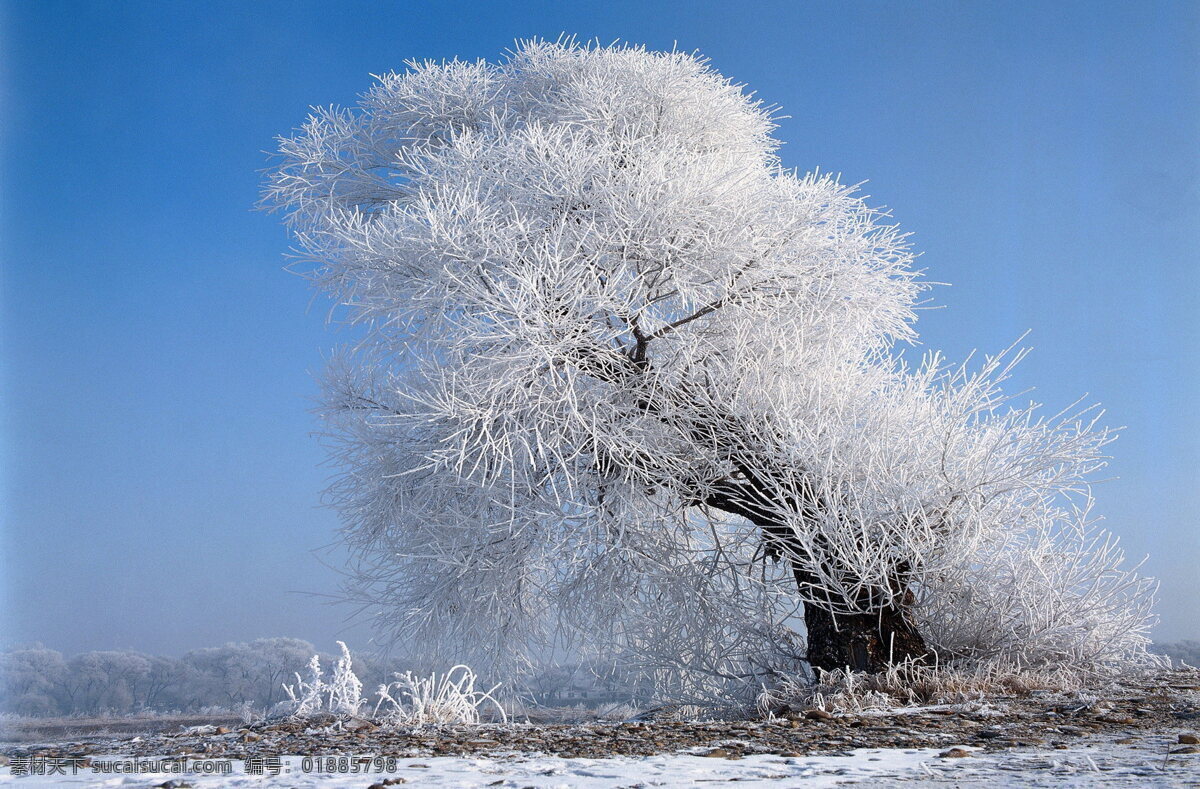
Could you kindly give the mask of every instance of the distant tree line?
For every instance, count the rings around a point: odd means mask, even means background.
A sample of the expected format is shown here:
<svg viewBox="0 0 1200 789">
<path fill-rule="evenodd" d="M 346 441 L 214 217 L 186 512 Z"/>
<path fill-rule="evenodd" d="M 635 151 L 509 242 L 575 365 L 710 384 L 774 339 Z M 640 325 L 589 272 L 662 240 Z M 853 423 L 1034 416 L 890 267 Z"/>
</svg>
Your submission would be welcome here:
<svg viewBox="0 0 1200 789">
<path fill-rule="evenodd" d="M 1173 642 L 1158 642 L 1154 644 L 1152 651 L 1169 657 L 1175 667 L 1179 667 L 1182 663 L 1195 667 L 1200 666 L 1200 641 L 1194 640 L 1182 640 Z"/>
<path fill-rule="evenodd" d="M 0 712 L 32 717 L 87 715 L 127 715 L 148 712 L 269 712 L 287 698 L 282 684 L 294 684 L 296 672 L 308 680 L 308 663 L 318 653 L 323 670 L 331 673 L 337 656 L 319 653 L 312 643 L 300 639 L 279 637 L 193 650 L 178 658 L 151 655 L 132 650 L 91 651 L 69 657 L 37 643 L 0 652 Z M 594 706 L 616 701 L 647 700 L 651 694 L 643 678 L 604 672 L 589 663 L 568 662 L 549 666 L 540 673 L 527 677 L 522 688 L 506 688 L 527 701 L 548 706 Z M 385 661 L 354 652 L 352 668 L 368 697 L 395 673 L 409 669 L 419 674 L 450 669 L 449 665 L 427 666 L 397 659 Z"/>
<path fill-rule="evenodd" d="M 305 640 L 279 637 L 194 650 L 178 658 L 150 655 L 131 650 L 90 651 L 69 657 L 39 644 L 16 648 L 0 653 L 0 711 L 27 716 L 41 716 L 215 710 L 269 710 L 287 697 L 281 684 L 294 681 L 294 672 L 305 674 L 308 662 L 318 650 Z M 353 668 L 368 690 L 373 690 L 396 668 L 356 655 Z M 335 658 L 322 655 L 322 666 L 332 667 Z"/>
<path fill-rule="evenodd" d="M 307 665 L 317 650 L 309 641 L 280 637 L 194 650 L 178 658 L 150 655 L 132 650 L 91 651 L 69 657 L 39 644 L 0 651 L 0 712 L 35 717 L 82 715 L 126 715 L 142 712 L 269 711 L 287 697 L 281 685 L 294 682 L 295 672 L 307 677 Z M 525 691 L 532 701 L 550 706 L 588 704 L 641 696 L 638 681 L 633 677 L 598 676 L 585 664 L 563 664 L 529 678 Z M 397 671 L 414 666 L 382 661 L 357 653 L 352 666 L 368 695 Z M 1174 665 L 1200 666 L 1200 640 L 1155 643 L 1154 652 L 1170 657 Z M 330 671 L 337 657 L 320 653 L 322 667 Z"/>
</svg>

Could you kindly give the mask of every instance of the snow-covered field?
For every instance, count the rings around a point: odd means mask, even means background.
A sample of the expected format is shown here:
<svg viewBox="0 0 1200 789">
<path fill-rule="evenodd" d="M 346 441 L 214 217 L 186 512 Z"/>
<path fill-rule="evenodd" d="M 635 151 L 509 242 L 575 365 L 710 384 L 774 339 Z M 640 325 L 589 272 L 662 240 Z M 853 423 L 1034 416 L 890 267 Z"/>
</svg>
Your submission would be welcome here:
<svg viewBox="0 0 1200 789">
<path fill-rule="evenodd" d="M 172 780 L 200 789 L 219 787 L 341 787 L 363 789 L 389 779 L 404 779 L 399 783 L 424 787 L 483 787 L 596 789 L 622 787 L 695 787 L 734 783 L 739 787 L 952 785 L 1053 787 L 1072 786 L 1200 786 L 1200 755 L 1173 756 L 1144 743 L 1140 747 L 1084 742 L 1063 751 L 1022 749 L 989 754 L 977 751 L 964 758 L 942 758 L 940 749 L 859 749 L 842 756 L 789 757 L 754 755 L 739 759 L 711 758 L 689 754 L 594 759 L 523 755 L 504 757 L 439 757 L 399 760 L 394 772 L 304 772 L 304 760 L 297 756 L 282 758 L 278 775 L 247 774 L 244 763 L 233 759 L 230 774 L 206 775 L 143 772 L 132 775 L 97 774 L 86 768 L 64 775 L 0 776 L 1 785 L 21 787 L 73 786 L 156 787 Z M 105 757 L 92 757 L 96 763 L 107 761 Z"/>
</svg>

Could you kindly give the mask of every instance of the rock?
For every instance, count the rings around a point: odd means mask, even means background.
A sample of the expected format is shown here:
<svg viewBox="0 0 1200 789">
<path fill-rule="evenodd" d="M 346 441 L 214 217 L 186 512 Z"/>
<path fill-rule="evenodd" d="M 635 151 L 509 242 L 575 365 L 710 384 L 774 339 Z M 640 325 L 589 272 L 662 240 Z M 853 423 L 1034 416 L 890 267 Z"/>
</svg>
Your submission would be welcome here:
<svg viewBox="0 0 1200 789">
<path fill-rule="evenodd" d="M 176 779 L 172 779 L 160 784 L 156 785 L 157 789 L 190 789 L 192 784 Z"/>
<path fill-rule="evenodd" d="M 230 732 L 229 728 L 222 726 L 217 726 L 214 731 L 215 734 L 220 735 L 226 734 Z"/>
<path fill-rule="evenodd" d="M 717 748 L 703 754 L 701 756 L 712 758 L 727 758 L 731 755 L 728 750 Z"/>
<path fill-rule="evenodd" d="M 938 758 L 962 758 L 971 756 L 971 753 L 961 748 L 955 747 L 938 754 Z"/>
<path fill-rule="evenodd" d="M 1193 754 L 1200 753 L 1200 747 L 1190 745 L 1186 745 L 1171 749 L 1169 754 Z"/>
<path fill-rule="evenodd" d="M 805 717 L 811 720 L 819 720 L 823 721 L 832 719 L 834 716 L 830 713 L 822 709 L 816 708 L 818 709 L 812 709 L 805 712 Z"/>
<path fill-rule="evenodd" d="M 242 735 L 241 742 L 256 742 L 262 739 L 261 735 L 251 732 L 247 732 Z"/>
<path fill-rule="evenodd" d="M 1178 735 L 1178 743 L 1188 745 L 1200 745 L 1200 738 L 1195 734 L 1186 733 Z"/>
<path fill-rule="evenodd" d="M 357 717 L 352 717 L 343 723 L 343 728 L 347 731 L 355 732 L 360 731 L 370 731 L 378 728 L 377 725 L 368 720 Z"/>
<path fill-rule="evenodd" d="M 310 726 L 326 726 L 331 725 L 338 720 L 337 716 L 327 712 L 316 712 L 306 717 L 305 722 Z"/>
</svg>

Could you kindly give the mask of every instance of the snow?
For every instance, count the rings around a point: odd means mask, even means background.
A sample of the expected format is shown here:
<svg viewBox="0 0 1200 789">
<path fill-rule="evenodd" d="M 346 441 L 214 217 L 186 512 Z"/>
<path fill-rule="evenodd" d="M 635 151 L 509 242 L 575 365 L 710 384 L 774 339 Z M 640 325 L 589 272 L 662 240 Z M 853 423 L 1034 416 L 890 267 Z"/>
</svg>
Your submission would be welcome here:
<svg viewBox="0 0 1200 789">
<path fill-rule="evenodd" d="M 280 776 L 246 775 L 243 763 L 234 759 L 232 775 L 187 775 L 185 779 L 195 787 L 362 787 L 367 783 L 397 776 L 424 787 L 476 787 L 493 786 L 586 789 L 609 789 L 620 786 L 690 786 L 713 782 L 735 781 L 742 787 L 779 787 L 781 779 L 806 779 L 806 786 L 831 786 L 851 780 L 869 781 L 879 778 L 928 776 L 922 765 L 936 760 L 937 749 L 862 749 L 843 756 L 788 757 L 756 755 L 734 760 L 686 754 L 659 755 L 650 757 L 566 758 L 538 755 L 503 757 L 440 757 L 399 759 L 396 771 L 348 774 L 303 772 L 300 756 L 284 757 Z M 21 787 L 68 786 L 153 786 L 168 780 L 185 778 L 179 774 L 151 773 L 123 776 L 96 775 L 84 768 L 76 776 L 0 776 L 0 784 L 14 784 Z M 98 762 L 122 757 L 95 757 Z"/>
<path fill-rule="evenodd" d="M 1195 786 L 1200 780 L 1200 761 L 1195 757 L 1172 758 L 1120 746 L 1097 748 L 1082 743 L 1065 750 L 1017 750 L 989 754 L 973 751 L 967 758 L 938 758 L 941 749 L 858 749 L 841 755 L 790 757 L 755 755 L 733 760 L 680 753 L 647 757 L 566 758 L 538 755 L 408 758 L 398 759 L 395 772 L 325 773 L 303 772 L 301 756 L 283 757 L 280 775 L 247 775 L 242 762 L 233 760 L 229 775 L 185 775 L 161 773 L 110 776 L 93 774 L 85 768 L 73 776 L 0 776 L 0 784 L 23 787 L 72 786 L 152 787 L 171 779 L 184 779 L 197 789 L 212 787 L 259 787 L 266 789 L 289 787 L 353 787 L 357 789 L 393 776 L 406 779 L 404 784 L 425 787 L 536 787 L 540 789 L 611 789 L 615 787 L 697 787 L 736 781 L 739 787 L 783 787 L 787 786 L 826 787 L 851 784 L 874 786 L 967 784 L 1042 787 L 1115 785 L 1162 786 Z"/>
</svg>

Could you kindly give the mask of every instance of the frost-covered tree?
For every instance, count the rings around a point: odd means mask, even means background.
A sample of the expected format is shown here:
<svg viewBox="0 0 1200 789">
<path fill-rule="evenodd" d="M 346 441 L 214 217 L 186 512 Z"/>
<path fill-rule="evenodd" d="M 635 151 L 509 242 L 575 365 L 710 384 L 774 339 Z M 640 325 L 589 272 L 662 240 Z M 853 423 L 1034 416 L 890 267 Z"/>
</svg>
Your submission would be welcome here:
<svg viewBox="0 0 1200 789">
<path fill-rule="evenodd" d="M 0 652 L 0 707 L 3 711 L 21 715 L 38 716 L 51 715 L 61 711 L 56 694 L 68 669 L 61 653 L 38 644 Z"/>
<path fill-rule="evenodd" d="M 145 683 L 153 668 L 150 657 L 131 650 L 107 650 L 82 653 L 69 659 L 60 680 L 59 691 L 65 702 L 62 706 L 72 711 L 91 713 L 127 713 L 134 710 L 137 700 L 134 689 Z"/>
<path fill-rule="evenodd" d="M 301 639 L 277 637 L 259 639 L 246 643 L 228 643 L 220 647 L 203 648 L 189 652 L 181 659 L 188 668 L 187 688 L 190 706 L 196 707 L 205 704 L 218 704 L 233 708 L 248 704 L 259 709 L 268 709 L 283 699 L 283 683 L 305 667 L 316 650 L 312 644 Z"/>
<path fill-rule="evenodd" d="M 1155 653 L 1163 655 L 1172 661 L 1172 665 L 1177 667 L 1185 664 L 1189 666 L 1200 666 L 1200 641 L 1189 639 L 1179 641 L 1155 643 L 1152 648 Z"/>
<path fill-rule="evenodd" d="M 655 672 L 661 691 L 683 697 L 750 686 L 807 658 L 815 667 L 875 669 L 898 659 L 982 657 L 1100 666 L 1143 657 L 1152 585 L 1119 568 L 1120 552 L 1090 524 L 1087 480 L 1110 436 L 1081 413 L 1041 418 L 1033 407 L 1011 407 L 998 390 L 1011 360 L 990 359 L 972 367 L 948 367 L 935 355 L 913 370 L 900 361 L 896 345 L 914 339 L 914 307 L 922 291 L 905 235 L 833 176 L 786 171 L 779 162 L 771 111 L 690 54 L 531 41 L 499 63 L 415 63 L 405 72 L 381 76 L 356 109 L 317 109 L 298 133 L 281 141 L 282 162 L 270 173 L 265 203 L 283 211 L 316 284 L 362 336 L 330 366 L 324 407 L 343 474 L 331 492 L 355 555 L 353 594 L 378 609 L 380 623 L 406 644 L 473 657 L 504 675 L 565 646 L 604 653 Z"/>
</svg>

